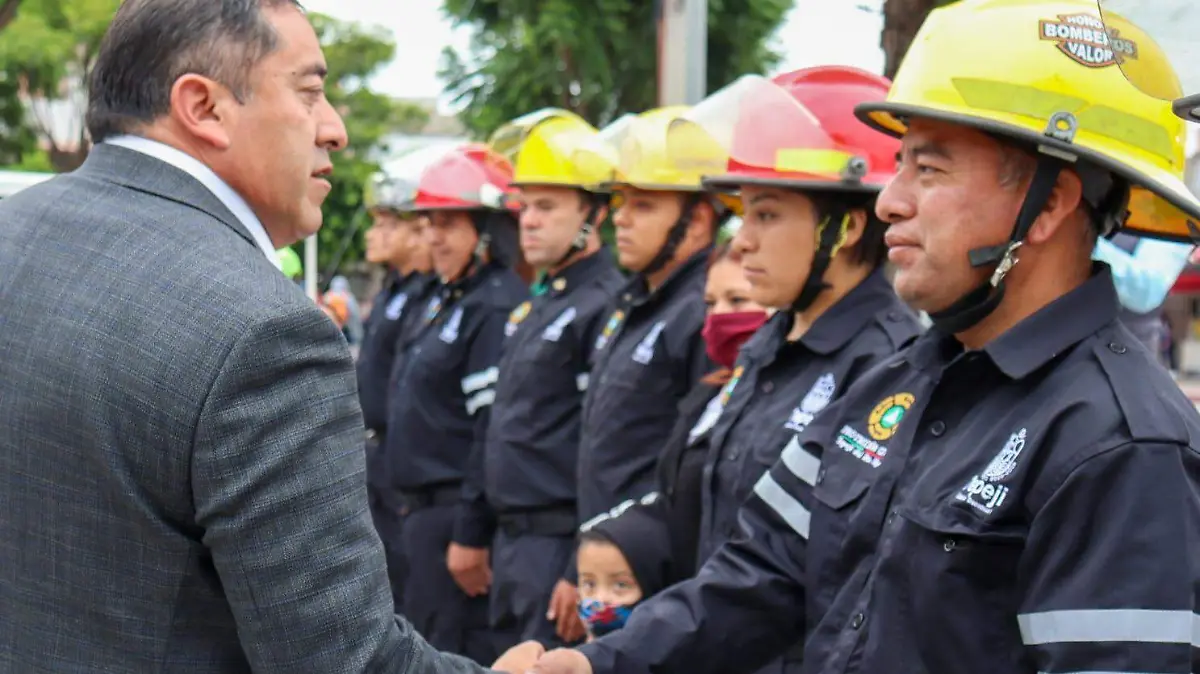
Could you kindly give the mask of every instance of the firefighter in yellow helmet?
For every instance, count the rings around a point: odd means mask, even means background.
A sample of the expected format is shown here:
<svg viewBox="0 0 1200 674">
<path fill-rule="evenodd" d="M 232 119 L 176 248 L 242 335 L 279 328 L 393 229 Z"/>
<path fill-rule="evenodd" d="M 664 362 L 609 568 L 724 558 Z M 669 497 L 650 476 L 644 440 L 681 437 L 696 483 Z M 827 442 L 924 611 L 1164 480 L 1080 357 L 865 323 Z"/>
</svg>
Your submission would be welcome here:
<svg viewBox="0 0 1200 674">
<path fill-rule="evenodd" d="M 609 251 L 602 247 L 596 225 L 607 216 L 607 194 L 598 186 L 611 176 L 612 164 L 585 151 L 599 133 L 588 123 L 569 111 L 548 108 L 520 117 L 496 131 L 490 142 L 494 150 L 510 157 L 515 168 L 511 186 L 519 206 L 520 245 L 525 259 L 542 274 L 532 298 L 515 308 L 506 323 L 504 352 L 498 366 L 484 453 L 484 489 L 487 504 L 495 511 L 496 531 L 480 531 L 475 548 L 491 547 L 490 619 L 493 630 L 511 645 L 523 639 L 536 639 L 549 646 L 573 642 L 581 635 L 569 585 L 561 590 L 568 605 L 547 615 L 552 596 L 573 551 L 576 528 L 576 468 L 582 407 L 593 346 L 607 316 L 609 303 L 625 281 Z"/>
<path fill-rule="evenodd" d="M 551 651 L 534 672 L 749 673 L 801 638 L 806 672 L 906 672 L 1028 674 L 1035 672 L 1193 672 L 1198 665 L 1195 631 L 1200 558 L 1200 416 L 1164 370 L 1117 320 L 1118 305 L 1109 270 L 1089 258 L 1097 236 L 1120 229 L 1151 236 L 1185 238 L 1200 217 L 1200 205 L 1182 185 L 1183 124 L 1168 104 L 1131 87 L 1095 33 L 1046 31 L 1047 24 L 1094 27 L 1099 16 L 1093 0 L 1024 1 L 965 0 L 931 12 L 909 51 L 886 101 L 859 105 L 860 118 L 902 141 L 899 171 L 879 197 L 900 296 L 935 316 L 936 326 L 888 363 L 871 370 L 801 433 L 760 481 L 742 511 L 742 536 L 712 556 L 695 579 L 675 586 L 638 607 L 623 630 L 573 651 Z M 1148 67 L 1169 68 L 1144 33 L 1124 33 Z"/>
<path fill-rule="evenodd" d="M 579 154 L 579 162 L 590 167 L 609 163 L 606 185 L 611 191 L 619 264 L 633 273 L 605 313 L 592 344 L 592 368 L 586 382 L 578 460 L 577 526 L 631 499 L 642 499 L 655 490 L 655 462 L 677 419 L 677 404 L 714 367 L 708 358 L 700 335 L 706 312 L 703 296 L 707 261 L 717 231 L 724 219 L 725 208 L 701 187 L 701 176 L 723 167 L 723 161 L 706 165 L 701 161 L 683 171 L 667 147 L 667 127 L 689 108 L 669 107 L 623 117 L 600 131 L 600 136 Z M 575 563 L 572 559 L 559 570 L 565 579 L 558 587 L 549 610 L 563 626 L 576 629 Z M 560 637 L 579 637 L 578 631 L 560 631 Z"/>
</svg>

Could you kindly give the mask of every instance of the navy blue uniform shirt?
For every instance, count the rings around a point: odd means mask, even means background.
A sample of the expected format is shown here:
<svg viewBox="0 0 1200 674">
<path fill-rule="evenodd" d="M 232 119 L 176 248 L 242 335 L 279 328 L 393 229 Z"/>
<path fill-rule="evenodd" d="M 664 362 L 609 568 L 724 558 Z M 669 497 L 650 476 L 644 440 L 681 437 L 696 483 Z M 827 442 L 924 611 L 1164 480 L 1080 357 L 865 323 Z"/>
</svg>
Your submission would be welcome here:
<svg viewBox="0 0 1200 674">
<path fill-rule="evenodd" d="M 559 508 L 575 511 L 577 458 L 579 450 L 582 401 L 588 386 L 592 349 L 614 297 L 626 281 L 606 248 L 545 279 L 546 292 L 521 304 L 511 313 L 505 326 L 506 340 L 498 374 L 487 437 L 485 467 L 487 500 L 497 512 L 523 512 Z"/>
<path fill-rule="evenodd" d="M 359 394 L 366 428 L 382 434 L 386 428 L 388 384 L 395 357 L 405 326 L 411 324 L 411 314 L 421 314 L 421 306 L 435 286 L 436 279 L 432 275 L 413 272 L 402 277 L 393 271 L 388 274 L 383 287 L 373 300 L 371 312 L 364 327 L 364 337 L 356 365 Z"/>
<path fill-rule="evenodd" d="M 708 561 L 697 578 L 675 586 L 639 607 L 624 630 L 583 647 L 597 674 L 657 672 L 719 673 L 754 670 L 807 633 L 803 672 L 824 673 L 1032 674 L 1038 672 L 1153 672 L 1181 674 L 1200 670 L 1197 643 L 1200 559 L 1200 416 L 1169 375 L 1119 321 L 1116 295 L 1107 266 L 1101 265 L 1091 279 L 978 350 L 965 352 L 956 340 L 933 329 L 884 365 L 871 370 L 817 419 L 759 482 L 743 510 L 743 532 Z"/>
<path fill-rule="evenodd" d="M 777 461 L 786 446 L 797 439 L 818 412 L 841 396 L 851 382 L 913 340 L 921 331 L 917 317 L 896 295 L 882 270 L 876 270 L 820 316 L 799 340 L 788 342 L 795 314 L 779 311 L 744 347 L 731 380 L 718 400 L 725 403 L 713 430 L 704 476 L 703 503 L 698 559 L 704 561 L 737 533 L 737 513 L 760 476 Z"/>
<path fill-rule="evenodd" d="M 402 493 L 461 487 L 464 512 L 458 522 L 465 529 L 455 539 L 476 540 L 492 526 L 491 515 L 483 499 L 481 457 L 489 409 L 494 399 L 497 368 L 505 336 L 504 327 L 511 309 L 529 296 L 526 285 L 512 270 L 491 263 L 461 282 L 441 286 L 423 309 L 422 323 L 407 350 L 398 358 L 394 369 L 385 450 L 389 462 L 391 485 Z"/>
<path fill-rule="evenodd" d="M 655 490 L 655 464 L 676 422 L 678 404 L 704 375 L 715 368 L 706 355 L 701 333 L 706 311 L 703 296 L 706 274 L 706 261 L 711 251 L 707 249 L 689 258 L 659 288 L 649 292 L 642 277 L 635 277 L 621 294 L 596 340 L 594 363 L 584 404 L 578 471 L 578 509 L 582 523 L 630 499 L 639 499 Z"/>
</svg>

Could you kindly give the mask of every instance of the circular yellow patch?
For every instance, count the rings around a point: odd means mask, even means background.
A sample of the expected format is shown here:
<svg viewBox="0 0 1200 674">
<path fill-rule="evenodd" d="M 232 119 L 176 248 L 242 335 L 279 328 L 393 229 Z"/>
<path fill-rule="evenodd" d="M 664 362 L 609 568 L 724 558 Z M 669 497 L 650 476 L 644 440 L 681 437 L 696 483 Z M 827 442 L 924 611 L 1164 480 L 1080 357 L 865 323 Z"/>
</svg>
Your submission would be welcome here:
<svg viewBox="0 0 1200 674">
<path fill-rule="evenodd" d="M 868 431 L 872 438 L 878 441 L 884 441 L 893 437 L 900 422 L 914 402 L 916 397 L 909 393 L 899 393 L 888 397 L 879 402 L 872 411 L 868 420 Z"/>
</svg>

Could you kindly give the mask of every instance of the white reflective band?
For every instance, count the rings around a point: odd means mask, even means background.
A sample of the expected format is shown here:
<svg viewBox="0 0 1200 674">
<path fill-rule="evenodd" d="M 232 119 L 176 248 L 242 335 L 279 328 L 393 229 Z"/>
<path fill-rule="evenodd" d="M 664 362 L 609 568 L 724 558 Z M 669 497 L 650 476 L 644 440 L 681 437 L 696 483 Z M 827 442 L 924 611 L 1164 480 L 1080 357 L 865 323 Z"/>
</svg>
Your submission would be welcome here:
<svg viewBox="0 0 1200 674">
<path fill-rule="evenodd" d="M 470 394 L 485 388 L 497 382 L 498 378 L 498 367 L 491 367 L 485 370 L 469 375 L 462 380 L 462 389 L 464 394 Z"/>
<path fill-rule="evenodd" d="M 577 374 L 576 381 L 577 387 L 580 392 L 586 392 L 588 388 L 589 382 L 589 374 L 587 373 Z"/>
<path fill-rule="evenodd" d="M 786 467 L 798 478 L 810 486 L 815 486 L 818 472 L 820 465 L 820 460 L 802 447 L 798 437 L 794 435 L 782 453 L 781 458 Z"/>
<path fill-rule="evenodd" d="M 481 408 L 491 405 L 495 399 L 495 392 L 492 388 L 480 392 L 467 399 L 466 404 L 466 409 L 469 414 L 473 415 Z"/>
<path fill-rule="evenodd" d="M 754 493 L 760 498 L 787 522 L 803 539 L 808 540 L 809 534 L 811 512 L 781 487 L 767 471 L 754 486 Z"/>
<path fill-rule="evenodd" d="M 1055 643 L 1106 642 L 1189 644 L 1194 647 L 1200 647 L 1200 616 L 1190 611 L 1122 609 L 1103 610 L 1073 610 L 1018 614 L 1018 622 L 1023 641 L 1027 645 Z"/>
</svg>

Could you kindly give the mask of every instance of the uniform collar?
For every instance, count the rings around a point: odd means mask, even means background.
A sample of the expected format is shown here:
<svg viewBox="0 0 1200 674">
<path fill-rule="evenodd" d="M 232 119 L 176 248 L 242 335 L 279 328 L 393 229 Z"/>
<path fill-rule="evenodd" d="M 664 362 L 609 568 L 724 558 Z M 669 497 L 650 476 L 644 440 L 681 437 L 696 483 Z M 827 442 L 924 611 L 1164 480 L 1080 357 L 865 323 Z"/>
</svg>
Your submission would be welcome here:
<svg viewBox="0 0 1200 674">
<path fill-rule="evenodd" d="M 603 246 L 594 253 L 575 261 L 554 275 L 546 277 L 543 282 L 546 293 L 554 297 L 560 296 L 567 293 L 571 290 L 577 288 L 604 272 L 615 267 L 611 253 L 607 247 Z"/>
<path fill-rule="evenodd" d="M 651 291 L 645 277 L 640 273 L 634 276 L 621 294 L 621 301 L 636 306 L 650 303 L 672 294 L 677 288 L 690 282 L 698 275 L 703 275 L 706 271 L 706 263 L 712 252 L 712 247 L 706 247 L 690 257 L 671 273 L 662 285 Z"/>
<path fill-rule="evenodd" d="M 878 313 L 893 303 L 895 293 L 882 270 L 878 269 L 872 272 L 818 318 L 806 333 L 796 343 L 808 351 L 823 356 L 834 353 L 853 340 Z M 745 347 L 751 357 L 764 363 L 771 361 L 782 350 L 792 345 L 786 340 L 794 324 L 794 314 L 787 311 L 776 312 L 760 332 L 762 339 L 754 339 Z"/>
<path fill-rule="evenodd" d="M 874 320 L 877 313 L 893 304 L 895 296 L 892 287 L 880 267 L 872 272 L 840 300 L 824 312 L 799 340 L 808 350 L 821 355 L 828 355 L 842 348 L 859 334 L 867 324 Z M 790 331 L 792 321 L 788 321 Z"/>
<path fill-rule="evenodd" d="M 1081 285 L 1025 319 L 986 345 L 982 350 L 1003 374 L 1014 380 L 1023 379 L 1056 357 L 1117 319 L 1119 306 L 1110 268 L 1102 262 L 1093 262 L 1091 277 Z M 940 367 L 964 351 L 963 347 L 952 337 L 931 328 L 914 346 L 909 355 L 909 362 L 925 370 Z"/>
<path fill-rule="evenodd" d="M 446 305 L 452 304 L 463 298 L 485 282 L 497 271 L 503 268 L 501 264 L 493 261 L 489 261 L 462 278 L 449 283 L 440 283 L 439 293 Z"/>
</svg>

